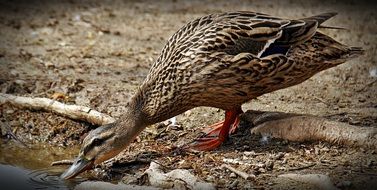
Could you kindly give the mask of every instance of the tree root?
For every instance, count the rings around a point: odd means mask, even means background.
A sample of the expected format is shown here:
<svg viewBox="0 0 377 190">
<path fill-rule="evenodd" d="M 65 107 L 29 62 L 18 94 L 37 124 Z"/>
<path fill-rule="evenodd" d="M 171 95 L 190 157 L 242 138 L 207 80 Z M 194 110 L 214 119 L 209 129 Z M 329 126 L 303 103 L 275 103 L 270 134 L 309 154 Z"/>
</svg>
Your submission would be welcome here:
<svg viewBox="0 0 377 190">
<path fill-rule="evenodd" d="M 242 119 L 250 122 L 253 126 L 250 133 L 256 134 L 260 134 L 263 136 L 271 136 L 275 138 L 279 138 L 288 140 L 301 142 L 306 141 L 323 141 L 335 144 L 364 147 L 368 148 L 377 149 L 377 128 L 371 127 L 360 127 L 351 125 L 344 123 L 329 120 L 324 118 L 308 115 L 291 114 L 278 112 L 270 112 L 252 111 L 250 110 L 241 116 Z"/>
<path fill-rule="evenodd" d="M 114 122 L 115 119 L 107 115 L 91 109 L 87 107 L 76 105 L 69 105 L 58 102 L 58 101 L 46 98 L 40 98 L 26 97 L 16 96 L 8 94 L 0 93 L 0 104 L 9 103 L 24 108 L 35 110 L 41 110 L 50 111 L 72 119 L 85 121 L 94 125 L 102 125 Z"/>
</svg>

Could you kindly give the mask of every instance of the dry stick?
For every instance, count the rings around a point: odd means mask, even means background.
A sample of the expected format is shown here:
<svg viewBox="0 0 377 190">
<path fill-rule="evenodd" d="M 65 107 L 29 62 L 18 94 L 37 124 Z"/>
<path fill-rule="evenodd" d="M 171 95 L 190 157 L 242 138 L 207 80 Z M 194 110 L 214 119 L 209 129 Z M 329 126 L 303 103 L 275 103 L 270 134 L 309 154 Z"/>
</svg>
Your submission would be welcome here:
<svg viewBox="0 0 377 190">
<path fill-rule="evenodd" d="M 229 165 L 225 164 L 221 165 L 221 168 L 225 168 L 228 169 L 238 175 L 242 177 L 246 180 L 253 179 L 257 176 L 253 175 L 251 175 L 242 171 L 236 169 Z"/>
<path fill-rule="evenodd" d="M 9 137 L 14 139 L 15 141 L 19 143 L 23 146 L 29 148 L 30 148 L 29 146 L 16 136 L 14 132 L 13 132 L 8 124 L 9 123 L 5 123 L 0 121 L 1 135 L 4 136 L 9 135 Z"/>
<path fill-rule="evenodd" d="M 72 119 L 80 120 L 88 122 L 94 125 L 102 125 L 114 122 L 115 119 L 107 115 L 94 110 L 90 108 L 84 106 L 74 105 L 69 105 L 58 102 L 58 101 L 46 98 L 38 98 L 26 97 L 16 96 L 8 94 L 0 93 L 0 104 L 8 103 L 25 108 L 36 110 L 41 110 L 50 111 Z"/>
<path fill-rule="evenodd" d="M 66 165 L 72 165 L 74 162 L 74 160 L 58 160 L 60 161 L 55 161 L 51 163 L 51 166 Z"/>
<path fill-rule="evenodd" d="M 292 168 L 289 168 L 288 171 L 295 171 L 305 169 L 312 167 L 316 165 L 316 163 L 312 163 L 310 164 L 301 166 Z"/>
<path fill-rule="evenodd" d="M 286 114 L 288 113 L 274 112 L 247 111 L 242 117 L 244 119 L 252 123 L 254 127 L 250 131 L 255 134 L 261 134 L 267 136 L 271 136 L 275 138 L 280 138 L 292 141 L 297 141 L 301 142 L 306 141 L 325 141 L 334 144 L 340 144 L 345 145 L 366 147 L 368 148 L 377 149 L 377 128 L 373 127 L 359 127 L 340 122 L 332 121 L 319 117 L 308 115 Z"/>
</svg>

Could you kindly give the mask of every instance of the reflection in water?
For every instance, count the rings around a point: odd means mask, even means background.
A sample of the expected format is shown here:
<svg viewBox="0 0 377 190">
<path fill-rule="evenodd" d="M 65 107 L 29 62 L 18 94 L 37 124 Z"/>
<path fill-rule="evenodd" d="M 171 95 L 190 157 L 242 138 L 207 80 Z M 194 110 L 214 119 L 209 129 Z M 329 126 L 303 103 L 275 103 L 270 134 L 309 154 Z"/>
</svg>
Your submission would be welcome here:
<svg viewBox="0 0 377 190">
<path fill-rule="evenodd" d="M 60 175 L 67 167 L 50 167 L 51 162 L 64 159 L 71 159 L 75 157 L 78 151 L 77 147 L 64 148 L 53 146 L 46 144 L 34 144 L 29 148 L 10 142 L 4 143 L 0 142 L 0 189 L 4 190 L 11 189 L 23 189 L 27 190 L 32 189 L 71 189 L 80 182 L 85 180 L 82 178 L 75 178 L 75 180 L 64 180 L 60 179 Z"/>
<path fill-rule="evenodd" d="M 61 173 L 56 172 L 49 170 L 40 170 L 32 171 L 8 165 L 0 165 L 0 185 L 1 189 L 27 189 L 25 190 L 32 189 L 71 189 L 77 184 L 85 180 L 86 179 L 80 178 L 75 178 L 75 180 L 64 180 L 59 177 Z"/>
<path fill-rule="evenodd" d="M 59 177 L 61 173 L 56 171 L 50 170 L 40 170 L 32 171 L 13 166 L 9 165 L 0 165 L 0 185 L 1 189 L 23 189 L 27 190 L 32 189 L 71 189 L 77 184 L 85 180 L 86 179 L 80 178 L 75 178 L 75 180 L 64 180 Z"/>
</svg>

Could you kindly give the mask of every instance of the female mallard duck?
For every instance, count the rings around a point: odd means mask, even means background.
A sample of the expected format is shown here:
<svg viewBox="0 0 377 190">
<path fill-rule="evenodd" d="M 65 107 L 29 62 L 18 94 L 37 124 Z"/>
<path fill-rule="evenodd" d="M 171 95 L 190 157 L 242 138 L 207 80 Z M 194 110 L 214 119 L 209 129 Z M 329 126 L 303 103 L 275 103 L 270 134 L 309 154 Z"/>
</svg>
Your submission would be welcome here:
<svg viewBox="0 0 377 190">
<path fill-rule="evenodd" d="M 212 126 L 212 131 L 208 132 L 206 136 L 189 145 L 192 148 L 200 150 L 210 150 L 215 148 L 225 141 L 229 133 L 236 129 L 238 122 L 238 116 L 242 113 L 241 105 L 249 100 L 270 92 L 295 85 L 304 81 L 320 71 L 336 66 L 362 53 L 361 48 L 353 47 L 348 47 L 317 31 L 322 23 L 336 14 L 327 13 L 307 18 L 293 20 L 283 19 L 259 13 L 249 12 L 230 12 L 221 14 L 213 14 L 196 19 L 190 22 L 177 31 L 168 41 L 140 88 L 128 103 L 127 110 L 121 118 L 114 123 L 100 127 L 90 132 L 84 140 L 78 157 L 75 162 L 61 177 L 68 179 L 75 176 L 91 167 L 115 156 L 130 144 L 133 140 L 146 126 L 163 121 L 193 108 L 201 106 L 206 106 L 218 108 L 225 110 L 225 120 Z"/>
</svg>

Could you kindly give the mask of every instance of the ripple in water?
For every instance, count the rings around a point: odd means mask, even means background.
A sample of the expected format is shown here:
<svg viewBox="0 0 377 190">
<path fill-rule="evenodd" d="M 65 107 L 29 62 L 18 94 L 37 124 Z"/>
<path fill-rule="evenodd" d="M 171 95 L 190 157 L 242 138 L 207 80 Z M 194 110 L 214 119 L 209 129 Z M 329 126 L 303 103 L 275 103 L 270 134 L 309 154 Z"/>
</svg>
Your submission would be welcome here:
<svg viewBox="0 0 377 190">
<path fill-rule="evenodd" d="M 4 189 L 27 189 L 25 190 L 31 189 L 42 190 L 57 189 L 61 190 L 66 189 L 73 189 L 74 186 L 81 182 L 86 180 L 83 178 L 76 178 L 73 180 L 64 180 L 60 178 L 61 173 L 50 169 L 44 170 L 38 170 L 32 171 L 13 166 L 7 165 L 0 165 L 0 186 Z"/>
<path fill-rule="evenodd" d="M 84 181 L 84 179 L 82 178 L 76 178 L 73 180 L 64 180 L 60 178 L 61 173 L 60 172 L 45 170 L 38 170 L 28 173 L 29 177 L 29 181 L 35 188 L 36 189 L 68 189 L 72 188 L 77 184 Z"/>
</svg>

